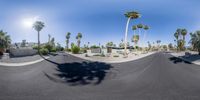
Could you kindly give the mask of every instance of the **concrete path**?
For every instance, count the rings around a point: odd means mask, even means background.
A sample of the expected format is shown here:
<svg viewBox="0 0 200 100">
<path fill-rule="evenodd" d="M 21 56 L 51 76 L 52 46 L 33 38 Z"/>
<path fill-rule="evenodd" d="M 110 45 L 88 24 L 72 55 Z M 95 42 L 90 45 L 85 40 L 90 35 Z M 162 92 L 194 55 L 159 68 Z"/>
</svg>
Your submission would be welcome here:
<svg viewBox="0 0 200 100">
<path fill-rule="evenodd" d="M 11 67 L 18 66 L 24 66 L 33 64 L 38 63 L 44 60 L 50 58 L 48 57 L 43 57 L 45 58 L 41 58 L 37 60 L 25 62 L 16 63 L 18 62 L 13 63 L 9 62 L 0 62 L 0 66 L 11 66 L 9 67 L 13 66 Z"/>
</svg>

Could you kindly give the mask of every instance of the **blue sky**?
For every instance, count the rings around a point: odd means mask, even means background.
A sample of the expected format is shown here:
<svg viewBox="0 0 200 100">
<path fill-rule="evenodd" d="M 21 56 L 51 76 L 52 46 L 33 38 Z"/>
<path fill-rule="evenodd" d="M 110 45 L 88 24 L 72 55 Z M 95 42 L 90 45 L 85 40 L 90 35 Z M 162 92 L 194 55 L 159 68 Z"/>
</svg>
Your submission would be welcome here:
<svg viewBox="0 0 200 100">
<path fill-rule="evenodd" d="M 0 0 L 0 7 L 1 11 L 0 16 L 0 28 L 7 32 L 11 37 L 14 42 L 19 42 L 25 39 L 29 42 L 37 42 L 37 35 L 35 31 L 30 27 L 25 27 L 22 22 L 26 19 L 32 19 L 36 18 L 45 22 L 46 27 L 41 31 L 41 41 L 45 43 L 48 39 L 48 34 L 51 34 L 56 40 L 58 42 L 65 46 L 65 36 L 67 32 L 72 32 L 71 41 L 76 43 L 75 37 L 79 31 L 83 34 L 82 45 L 88 42 L 98 45 L 99 43 L 104 44 L 110 41 L 112 41 L 117 44 L 124 38 L 125 27 L 127 19 L 123 16 L 125 12 L 134 10 L 140 12 L 143 16 L 139 19 L 131 21 L 128 35 L 129 42 L 133 34 L 130 26 L 141 23 L 150 26 L 151 28 L 147 33 L 147 39 L 152 42 L 152 41 L 161 40 L 163 44 L 174 43 L 174 39 L 173 34 L 177 28 L 186 28 L 190 32 L 200 29 L 200 14 L 198 10 L 200 9 L 200 0 L 135 0 Z M 185 39 L 189 40 L 189 33 Z"/>
</svg>

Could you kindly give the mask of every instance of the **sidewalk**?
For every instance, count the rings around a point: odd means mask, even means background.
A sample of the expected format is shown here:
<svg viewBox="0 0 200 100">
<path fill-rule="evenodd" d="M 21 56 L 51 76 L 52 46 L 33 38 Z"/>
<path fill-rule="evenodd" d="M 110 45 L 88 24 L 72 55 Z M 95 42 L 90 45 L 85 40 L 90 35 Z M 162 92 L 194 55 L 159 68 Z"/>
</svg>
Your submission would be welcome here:
<svg viewBox="0 0 200 100">
<path fill-rule="evenodd" d="M 146 54 L 142 54 L 136 55 L 132 54 L 130 55 L 126 58 L 122 57 L 124 56 L 116 57 L 103 57 L 95 56 L 85 57 L 85 54 L 77 54 L 67 53 L 66 51 L 66 53 L 79 58 L 91 61 L 95 61 L 109 63 L 121 63 L 131 61 L 140 59 L 146 57 L 155 53 L 157 52 L 150 52 Z"/>
<path fill-rule="evenodd" d="M 192 54 L 188 57 L 185 56 L 185 52 L 180 52 L 176 53 L 176 52 L 171 53 L 171 55 L 179 58 L 185 61 L 198 65 L 200 65 L 200 55 L 197 54 L 199 53 L 191 51 L 190 54 Z"/>
<path fill-rule="evenodd" d="M 50 57 L 47 56 L 43 58 L 42 57 L 38 55 L 34 55 L 34 56 L 20 57 L 11 58 L 7 59 L 0 59 L 0 66 L 24 66 L 33 64 L 43 61 L 44 59 L 48 59 Z"/>
</svg>

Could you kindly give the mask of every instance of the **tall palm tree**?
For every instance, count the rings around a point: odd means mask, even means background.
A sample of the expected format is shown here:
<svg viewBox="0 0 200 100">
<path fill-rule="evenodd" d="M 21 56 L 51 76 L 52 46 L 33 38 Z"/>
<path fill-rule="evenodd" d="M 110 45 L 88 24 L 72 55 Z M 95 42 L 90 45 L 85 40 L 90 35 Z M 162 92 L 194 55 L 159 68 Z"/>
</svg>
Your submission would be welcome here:
<svg viewBox="0 0 200 100">
<path fill-rule="evenodd" d="M 5 35 L 6 33 L 2 31 L 4 30 L 0 30 L 0 48 L 4 48 L 5 46 Z"/>
<path fill-rule="evenodd" d="M 188 32 L 187 33 L 187 29 L 183 29 L 181 30 L 181 34 L 183 37 L 184 42 L 185 40 L 185 36 L 186 36 Z"/>
<path fill-rule="evenodd" d="M 77 37 L 76 35 L 77 43 L 77 44 L 80 49 L 80 46 L 82 35 L 81 33 L 78 33 Z"/>
<path fill-rule="evenodd" d="M 87 45 L 87 46 L 89 50 L 89 46 L 90 42 L 88 42 Z"/>
<path fill-rule="evenodd" d="M 112 42 L 108 42 L 106 45 L 106 47 L 110 47 L 114 46 L 114 43 Z"/>
<path fill-rule="evenodd" d="M 177 43 L 177 53 L 178 51 L 178 45 L 179 33 L 176 31 L 174 34 L 175 39 L 176 38 L 175 42 Z"/>
<path fill-rule="evenodd" d="M 191 38 L 190 43 L 192 44 L 193 48 L 194 49 L 198 50 L 200 56 L 200 31 L 196 31 L 195 33 L 190 33 Z"/>
<path fill-rule="evenodd" d="M 145 44 L 145 42 L 147 31 L 148 30 L 151 28 L 147 25 L 146 25 L 143 27 L 145 31 L 143 39 L 143 40 Z"/>
<path fill-rule="evenodd" d="M 52 35 L 48 34 L 48 42 L 50 45 L 51 36 Z"/>
<path fill-rule="evenodd" d="M 140 36 L 138 35 L 133 35 L 132 40 L 135 44 L 135 48 L 136 47 L 138 42 L 140 38 Z"/>
<path fill-rule="evenodd" d="M 126 26 L 125 34 L 124 41 L 125 46 L 124 53 L 126 57 L 127 54 L 127 41 L 128 31 L 129 23 L 131 19 L 136 19 L 140 17 L 141 16 L 138 12 L 132 11 L 133 12 L 129 12 L 125 13 L 125 17 L 127 17 L 128 18 Z"/>
<path fill-rule="evenodd" d="M 161 40 L 157 40 L 156 42 L 158 46 L 159 49 L 160 47 Z"/>
<path fill-rule="evenodd" d="M 40 31 L 45 27 L 44 22 L 40 21 L 36 21 L 33 25 L 33 27 L 38 33 L 38 52 L 40 55 L 39 49 L 40 51 Z"/>
<path fill-rule="evenodd" d="M 132 28 L 132 29 L 134 33 L 133 35 L 137 34 L 136 33 L 135 31 L 138 29 L 136 25 L 135 24 Z"/>
<path fill-rule="evenodd" d="M 194 48 L 196 41 L 197 43 L 197 39 L 199 38 L 195 38 L 198 36 L 194 33 L 195 34 L 191 33 L 190 34 L 191 39 L 189 43 L 191 43 L 193 51 L 195 48 L 195 46 Z"/>
<path fill-rule="evenodd" d="M 5 48 L 8 49 L 11 43 L 11 39 L 9 35 L 6 35 L 5 38 Z"/>
<path fill-rule="evenodd" d="M 66 44 L 67 50 L 69 47 L 69 41 L 71 33 L 69 31 L 66 36 Z"/>
<path fill-rule="evenodd" d="M 139 29 L 138 35 L 141 36 L 141 28 L 142 30 L 144 26 L 142 25 L 144 24 L 139 24 L 137 25 L 138 31 Z"/>
<path fill-rule="evenodd" d="M 181 36 L 182 29 L 178 28 L 176 31 L 178 35 L 178 39 L 182 37 Z"/>
<path fill-rule="evenodd" d="M 141 29 L 144 27 L 143 24 L 138 24 L 137 27 L 139 30 L 139 35 L 141 35 Z"/>
<path fill-rule="evenodd" d="M 11 39 L 9 35 L 8 36 L 6 31 L 5 33 L 3 30 L 0 30 L 0 48 L 4 49 L 8 49 L 8 47 L 9 47 L 11 43 Z"/>
</svg>

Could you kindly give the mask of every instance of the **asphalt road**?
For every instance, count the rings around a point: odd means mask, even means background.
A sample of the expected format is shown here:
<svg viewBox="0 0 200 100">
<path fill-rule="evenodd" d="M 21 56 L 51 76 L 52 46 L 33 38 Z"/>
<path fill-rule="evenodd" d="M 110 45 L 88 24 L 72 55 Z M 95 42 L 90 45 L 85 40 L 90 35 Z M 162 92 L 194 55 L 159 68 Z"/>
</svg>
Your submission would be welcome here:
<svg viewBox="0 0 200 100">
<path fill-rule="evenodd" d="M 0 100 L 200 100 L 200 66 L 188 63 L 174 57 L 166 53 L 157 53 L 150 56 L 134 61 L 123 63 L 113 64 L 109 64 L 97 62 L 92 62 L 83 60 L 66 54 L 61 54 L 39 63 L 28 66 L 14 67 L 6 67 L 0 66 Z"/>
</svg>

